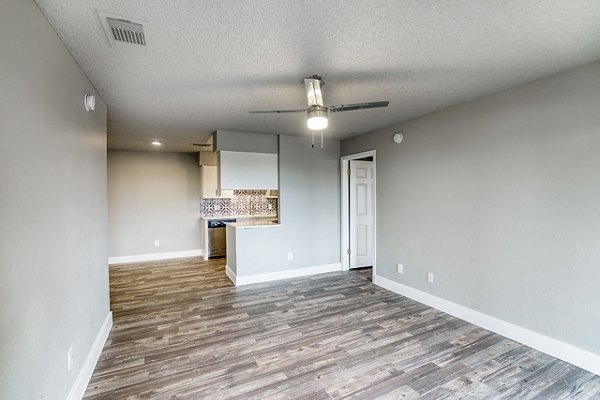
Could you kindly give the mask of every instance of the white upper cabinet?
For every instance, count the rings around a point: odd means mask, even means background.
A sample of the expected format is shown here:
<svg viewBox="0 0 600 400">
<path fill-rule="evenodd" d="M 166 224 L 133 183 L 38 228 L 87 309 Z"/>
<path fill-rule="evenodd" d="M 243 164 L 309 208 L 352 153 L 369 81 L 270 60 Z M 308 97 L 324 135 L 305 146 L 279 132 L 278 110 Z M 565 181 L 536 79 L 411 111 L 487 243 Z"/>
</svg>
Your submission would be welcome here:
<svg viewBox="0 0 600 400">
<path fill-rule="evenodd" d="M 201 196 L 203 198 L 214 198 L 218 197 L 218 180 L 217 167 L 204 165 L 205 166 L 201 166 L 201 187 L 202 191 Z"/>
<path fill-rule="evenodd" d="M 220 151 L 218 164 L 219 172 L 219 183 L 220 189 L 255 189 L 259 190 L 278 189 L 278 158 L 277 154 L 246 152 Z"/>
<path fill-rule="evenodd" d="M 208 165 L 209 166 L 217 166 L 217 154 L 213 152 L 205 151 L 201 151 L 200 150 L 198 159 L 199 161 L 199 165 L 202 166 Z"/>
</svg>

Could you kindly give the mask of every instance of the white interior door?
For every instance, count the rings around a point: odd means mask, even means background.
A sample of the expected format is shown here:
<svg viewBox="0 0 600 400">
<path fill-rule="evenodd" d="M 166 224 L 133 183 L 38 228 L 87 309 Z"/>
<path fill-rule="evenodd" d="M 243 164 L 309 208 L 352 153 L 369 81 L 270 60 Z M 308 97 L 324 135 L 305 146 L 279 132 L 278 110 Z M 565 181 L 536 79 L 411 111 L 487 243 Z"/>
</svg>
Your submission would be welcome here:
<svg viewBox="0 0 600 400">
<path fill-rule="evenodd" d="M 350 183 L 349 187 L 350 217 L 350 268 L 369 266 L 373 266 L 374 252 L 374 166 L 373 161 L 364 161 L 350 160 Z"/>
</svg>

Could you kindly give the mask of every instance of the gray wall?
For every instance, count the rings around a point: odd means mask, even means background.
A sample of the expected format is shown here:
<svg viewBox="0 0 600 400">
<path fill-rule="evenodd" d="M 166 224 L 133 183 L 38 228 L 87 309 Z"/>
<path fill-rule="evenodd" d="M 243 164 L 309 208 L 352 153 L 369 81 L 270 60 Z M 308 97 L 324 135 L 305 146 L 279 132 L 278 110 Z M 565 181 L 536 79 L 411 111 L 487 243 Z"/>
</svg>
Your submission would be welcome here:
<svg viewBox="0 0 600 400">
<path fill-rule="evenodd" d="M 116 151 L 110 150 L 108 154 L 109 255 L 115 257 L 202 249 L 200 219 L 201 176 L 197 153 L 170 153 L 155 151 L 144 152 L 134 151 Z M 153 242 L 160 239 L 160 246 L 156 247 Z"/>
<path fill-rule="evenodd" d="M 236 233 L 237 261 L 237 274 L 243 276 L 336 263 L 340 263 L 340 192 L 339 141 L 325 140 L 325 149 L 311 148 L 310 137 L 280 135 L 279 140 L 280 218 L 281 226 L 249 229 L 238 229 Z M 294 260 L 288 261 L 287 252 L 294 252 Z"/>
<path fill-rule="evenodd" d="M 219 130 L 213 135 L 214 151 L 227 151 L 250 152 L 276 154 L 278 150 L 278 146 L 277 135 L 230 131 Z"/>
<path fill-rule="evenodd" d="M 32 1 L 4 0 L 0 3 L 0 327 L 0 399 L 65 399 L 109 311 L 108 270 L 107 265 L 106 106 L 96 92 L 97 106 L 96 112 L 86 112 L 83 106 L 83 93 L 95 93 L 92 86 Z M 74 368 L 67 371 L 67 351 L 73 346 Z"/>
<path fill-rule="evenodd" d="M 346 155 L 370 149 L 377 149 L 377 271 L 382 276 L 596 353 L 600 353 L 600 163 L 600 62 L 415 119 L 401 125 L 342 141 L 342 154 Z M 399 146 L 392 143 L 392 134 L 398 130 L 404 132 L 404 140 Z M 435 272 L 435 284 L 426 283 L 426 271 Z M 396 263 L 404 263 L 405 274 L 400 275 L 395 272 Z"/>
</svg>

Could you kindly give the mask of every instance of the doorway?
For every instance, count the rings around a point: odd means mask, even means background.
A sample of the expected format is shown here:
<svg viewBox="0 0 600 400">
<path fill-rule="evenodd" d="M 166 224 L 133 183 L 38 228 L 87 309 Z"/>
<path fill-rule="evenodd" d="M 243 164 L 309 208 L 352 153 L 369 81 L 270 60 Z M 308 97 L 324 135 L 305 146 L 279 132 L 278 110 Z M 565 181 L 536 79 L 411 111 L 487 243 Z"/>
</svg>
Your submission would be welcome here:
<svg viewBox="0 0 600 400">
<path fill-rule="evenodd" d="M 341 191 L 342 195 L 341 220 L 341 251 L 342 269 L 346 270 L 372 266 L 374 276 L 376 272 L 376 150 L 341 157 Z"/>
</svg>

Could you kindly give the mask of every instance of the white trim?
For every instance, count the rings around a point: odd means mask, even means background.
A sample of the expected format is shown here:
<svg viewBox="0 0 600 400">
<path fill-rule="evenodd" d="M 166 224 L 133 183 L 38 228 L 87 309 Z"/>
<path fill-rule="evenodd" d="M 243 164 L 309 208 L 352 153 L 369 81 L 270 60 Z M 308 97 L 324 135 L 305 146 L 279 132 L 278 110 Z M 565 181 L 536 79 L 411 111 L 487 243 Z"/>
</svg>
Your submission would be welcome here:
<svg viewBox="0 0 600 400">
<path fill-rule="evenodd" d="M 236 282 L 237 278 L 235 272 L 232 271 L 228 265 L 226 265 L 225 268 L 226 275 L 227 275 L 234 285 L 236 285 Z"/>
<path fill-rule="evenodd" d="M 494 332 L 579 367 L 600 376 L 600 355 L 580 348 L 511 323 L 463 306 L 425 292 L 421 291 L 378 275 L 373 275 L 373 282 L 379 286 L 417 301 Z"/>
<path fill-rule="evenodd" d="M 171 252 L 159 253 L 155 253 L 139 255 L 125 256 L 113 257 L 109 257 L 108 261 L 109 265 L 110 265 L 139 262 L 144 261 L 163 260 L 180 258 L 193 257 L 203 256 L 204 251 L 201 249 L 194 250 L 190 250 Z"/>
<path fill-rule="evenodd" d="M 341 264 L 344 271 L 349 270 L 350 262 L 347 250 L 350 246 L 349 227 L 349 200 L 348 195 L 349 187 L 347 175 L 350 160 L 358 159 L 373 156 L 374 185 L 373 183 L 374 191 L 374 229 L 373 246 L 374 250 L 373 263 L 373 276 L 376 276 L 377 252 L 377 247 L 376 243 L 377 239 L 377 173 L 376 150 L 370 150 L 359 153 L 340 157 L 341 185 L 341 222 L 340 226 L 341 232 Z"/>
<path fill-rule="evenodd" d="M 375 148 L 374 150 L 370 150 L 362 152 L 344 156 L 341 157 L 341 160 L 345 160 L 346 161 L 350 160 L 363 158 L 373 156 L 375 156 L 376 152 Z"/>
<path fill-rule="evenodd" d="M 67 397 L 67 400 L 81 400 L 84 394 L 90 380 L 93 372 L 112 327 L 112 312 L 109 311 L 94 341 L 70 391 Z"/>
<path fill-rule="evenodd" d="M 349 270 L 349 256 L 346 250 L 350 248 L 349 237 L 349 185 L 347 171 L 349 168 L 349 160 L 345 160 L 342 156 L 341 161 L 341 220 L 340 233 L 341 235 L 341 258 L 342 270 L 346 271 Z"/>
<path fill-rule="evenodd" d="M 202 222 L 201 221 L 202 227 L 203 247 L 200 251 L 202 252 L 202 256 L 204 261 L 208 261 L 209 257 L 208 258 L 209 253 L 208 248 L 208 220 L 204 219 L 201 218 Z"/>
<path fill-rule="evenodd" d="M 243 276 L 236 276 L 236 274 L 227 267 L 226 272 L 228 276 L 236 286 L 239 286 L 251 284 L 271 281 L 290 278 L 314 275 L 342 270 L 341 263 L 335 263 L 333 264 L 329 264 L 316 266 L 279 271 L 268 273 Z"/>
</svg>

